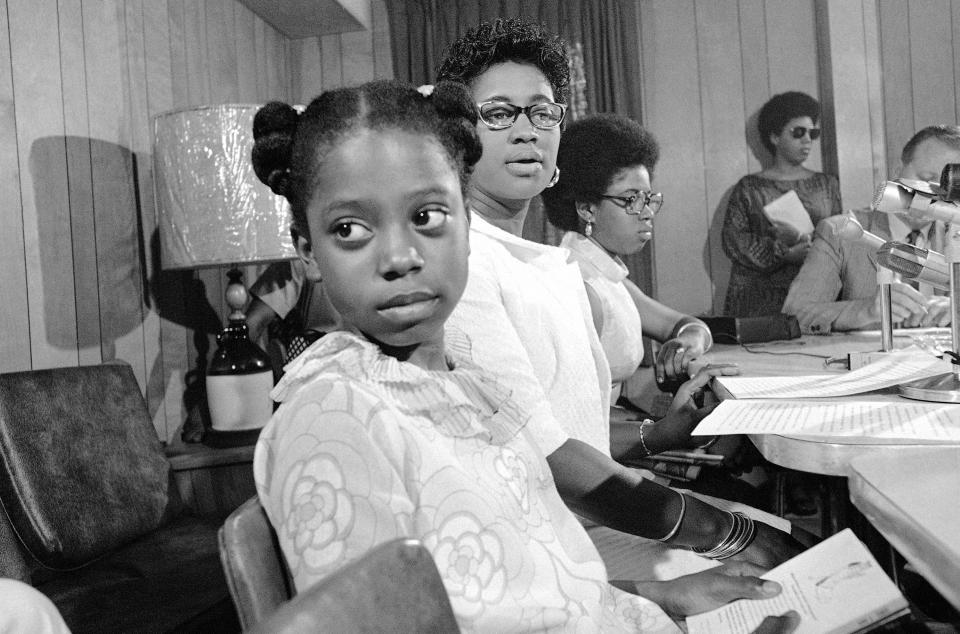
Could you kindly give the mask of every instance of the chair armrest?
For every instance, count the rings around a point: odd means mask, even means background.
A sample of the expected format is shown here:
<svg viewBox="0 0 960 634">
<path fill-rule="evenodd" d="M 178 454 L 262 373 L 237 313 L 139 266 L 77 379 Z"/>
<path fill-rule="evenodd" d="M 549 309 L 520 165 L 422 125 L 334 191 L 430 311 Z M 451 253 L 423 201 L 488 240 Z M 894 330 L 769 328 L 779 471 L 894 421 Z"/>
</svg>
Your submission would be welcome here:
<svg viewBox="0 0 960 634">
<path fill-rule="evenodd" d="M 294 634 L 320 632 L 366 632 L 381 631 L 442 633 L 460 632 L 446 591 L 430 552 L 419 542 L 411 539 L 398 539 L 380 545 L 360 559 L 338 570 L 283 605 L 267 619 L 257 624 L 249 631 L 264 634 Z"/>
</svg>

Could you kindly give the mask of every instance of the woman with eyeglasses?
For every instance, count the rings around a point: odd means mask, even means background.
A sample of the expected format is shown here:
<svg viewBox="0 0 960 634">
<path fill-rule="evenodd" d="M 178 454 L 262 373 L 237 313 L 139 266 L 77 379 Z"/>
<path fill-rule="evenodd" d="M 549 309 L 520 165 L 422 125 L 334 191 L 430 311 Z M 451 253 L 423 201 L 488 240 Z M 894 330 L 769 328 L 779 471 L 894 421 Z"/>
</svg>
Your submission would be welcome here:
<svg viewBox="0 0 960 634">
<path fill-rule="evenodd" d="M 538 439 L 562 498 L 574 510 L 617 536 L 621 552 L 628 539 L 631 564 L 628 579 L 670 578 L 706 568 L 712 564 L 687 548 L 708 546 L 704 556 L 716 556 L 716 547 L 738 532 L 749 536 L 723 555 L 767 567 L 781 562 L 803 549 L 788 533 L 750 518 L 748 534 L 734 529 L 733 515 L 697 498 L 658 485 L 611 459 L 609 365 L 596 331 L 582 277 L 576 264 L 568 262 L 568 250 L 524 240 L 520 234 L 532 199 L 561 178 L 556 165 L 570 72 L 563 42 L 534 23 L 511 19 L 481 24 L 452 44 L 436 78 L 466 84 L 479 108 L 478 134 L 484 151 L 471 176 L 468 189 L 471 212 L 469 273 L 465 292 L 447 322 L 447 328 L 467 334 L 474 362 L 493 372 L 544 431 Z M 644 437 L 642 423 L 635 421 L 627 451 L 643 455 L 690 441 L 689 431 L 703 415 L 693 404 L 693 395 L 721 370 L 703 370 L 684 386 L 684 405 L 677 413 L 676 437 Z M 652 541 L 631 539 L 634 534 Z"/>
<path fill-rule="evenodd" d="M 773 157 L 772 165 L 758 173 L 745 176 L 737 183 L 730 194 L 722 232 L 722 247 L 732 263 L 730 278 L 723 314 L 733 316 L 760 316 L 780 313 L 790 285 L 799 271 L 811 244 L 811 236 L 783 223 L 770 222 L 763 207 L 788 194 L 781 202 L 789 201 L 794 191 L 814 226 L 822 219 L 842 212 L 838 180 L 835 176 L 813 171 L 803 166 L 822 130 L 818 126 L 821 105 L 812 97 L 802 92 L 786 92 L 774 96 L 761 108 L 758 118 L 760 140 Z"/>
<path fill-rule="evenodd" d="M 703 321 L 670 308 L 646 295 L 627 276 L 629 271 L 619 257 L 639 252 L 652 237 L 654 217 L 663 204 L 663 194 L 651 190 L 651 176 L 659 156 L 659 146 L 653 135 L 633 120 L 617 114 L 598 114 L 577 120 L 566 126 L 556 162 L 566 177 L 542 195 L 547 215 L 553 225 L 566 232 L 560 245 L 570 250 L 583 275 L 594 323 L 610 367 L 613 381 L 611 399 L 615 403 L 620 395 L 622 383 L 635 372 L 643 358 L 642 336 L 646 335 L 662 343 L 656 362 L 656 376 L 661 381 L 673 381 L 685 374 L 690 362 L 707 351 L 712 344 L 710 331 Z"/>
</svg>

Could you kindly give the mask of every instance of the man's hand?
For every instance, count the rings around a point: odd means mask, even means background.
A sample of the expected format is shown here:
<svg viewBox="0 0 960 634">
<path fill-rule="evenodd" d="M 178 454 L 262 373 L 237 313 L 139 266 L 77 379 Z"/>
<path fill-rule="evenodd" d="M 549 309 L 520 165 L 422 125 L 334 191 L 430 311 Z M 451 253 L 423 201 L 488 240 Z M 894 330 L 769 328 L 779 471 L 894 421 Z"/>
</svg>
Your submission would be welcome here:
<svg viewBox="0 0 960 634">
<path fill-rule="evenodd" d="M 893 323 L 900 323 L 904 327 L 919 327 L 923 320 L 928 314 L 927 304 L 928 298 L 908 284 L 901 282 L 895 282 L 890 285 L 891 293 L 891 314 Z M 878 287 L 873 307 L 872 321 L 881 321 L 881 291 Z"/>
<path fill-rule="evenodd" d="M 921 320 L 921 327 L 947 327 L 951 325 L 952 317 L 952 310 L 950 296 L 937 296 L 927 298 L 926 305 L 927 313 Z"/>
</svg>

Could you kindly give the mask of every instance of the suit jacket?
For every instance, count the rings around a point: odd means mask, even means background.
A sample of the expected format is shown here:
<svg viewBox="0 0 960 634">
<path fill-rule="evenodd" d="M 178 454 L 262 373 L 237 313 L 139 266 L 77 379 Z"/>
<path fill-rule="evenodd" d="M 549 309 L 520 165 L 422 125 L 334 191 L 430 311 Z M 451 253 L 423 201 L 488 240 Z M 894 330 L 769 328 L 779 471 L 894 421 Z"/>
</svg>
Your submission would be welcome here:
<svg viewBox="0 0 960 634">
<path fill-rule="evenodd" d="M 864 329 L 879 327 L 879 322 L 871 319 L 868 314 L 874 303 L 877 290 L 877 264 L 875 251 L 856 241 L 843 240 L 838 233 L 844 222 L 844 216 L 832 216 L 818 223 L 811 248 L 797 276 L 791 285 L 781 312 L 798 316 L 802 330 L 809 332 L 811 325 L 819 325 L 819 331 Z M 886 240 L 892 240 L 889 215 L 861 209 L 853 213 L 866 231 L 873 233 Z M 942 223 L 931 223 L 928 235 L 928 245 L 934 250 L 942 250 L 943 228 Z"/>
</svg>

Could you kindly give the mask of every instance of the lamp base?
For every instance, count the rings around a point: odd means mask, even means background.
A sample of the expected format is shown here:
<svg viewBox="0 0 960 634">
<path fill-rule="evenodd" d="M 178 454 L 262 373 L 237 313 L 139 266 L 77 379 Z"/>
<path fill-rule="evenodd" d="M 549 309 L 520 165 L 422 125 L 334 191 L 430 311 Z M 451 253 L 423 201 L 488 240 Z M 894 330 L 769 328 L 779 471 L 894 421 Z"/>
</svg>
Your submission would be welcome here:
<svg viewBox="0 0 960 634">
<path fill-rule="evenodd" d="M 907 398 L 917 400 L 950 403 L 960 403 L 960 377 L 954 372 L 946 373 L 909 382 L 900 385 L 899 390 L 901 395 Z"/>
<path fill-rule="evenodd" d="M 203 443 L 213 446 L 232 446 L 255 443 L 261 429 L 271 417 L 273 410 L 273 402 L 270 398 L 270 392 L 273 386 L 273 373 L 269 358 L 265 352 L 249 339 L 245 319 L 232 318 L 218 337 L 219 345 L 212 358 L 206 375 L 206 393 L 212 428 L 205 431 Z"/>
</svg>

